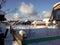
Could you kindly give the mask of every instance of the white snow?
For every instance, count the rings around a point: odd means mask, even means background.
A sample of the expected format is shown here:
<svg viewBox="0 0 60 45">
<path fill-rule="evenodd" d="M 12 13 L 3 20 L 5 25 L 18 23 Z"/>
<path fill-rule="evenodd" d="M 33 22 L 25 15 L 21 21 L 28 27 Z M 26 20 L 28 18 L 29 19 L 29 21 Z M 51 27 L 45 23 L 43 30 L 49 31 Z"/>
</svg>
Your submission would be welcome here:
<svg viewBox="0 0 60 45">
<path fill-rule="evenodd" d="M 60 4 L 60 2 L 59 2 L 54 5 L 52 6 L 54 7 L 59 4 Z"/>
<path fill-rule="evenodd" d="M 52 26 L 48 28 L 44 26 L 37 27 L 29 26 L 16 26 L 13 28 L 17 29 L 16 28 L 17 27 L 18 30 L 17 30 L 18 34 L 20 30 L 22 27 L 26 30 L 24 30 L 27 34 L 28 37 L 26 38 L 29 39 L 40 38 L 44 37 L 55 36 L 60 36 L 60 29 L 58 29 L 52 28 Z M 56 40 L 55 40 L 42 42 L 29 44 L 27 45 L 60 45 L 60 39 Z M 5 40 L 5 45 L 17 45 L 19 44 L 15 41 L 13 41 L 13 38 L 11 34 L 9 33 L 11 32 L 9 32 L 6 39 Z M 20 29 L 18 29 L 18 28 L 19 28 Z M 28 29 L 27 30 L 27 28 L 28 28 Z"/>
</svg>

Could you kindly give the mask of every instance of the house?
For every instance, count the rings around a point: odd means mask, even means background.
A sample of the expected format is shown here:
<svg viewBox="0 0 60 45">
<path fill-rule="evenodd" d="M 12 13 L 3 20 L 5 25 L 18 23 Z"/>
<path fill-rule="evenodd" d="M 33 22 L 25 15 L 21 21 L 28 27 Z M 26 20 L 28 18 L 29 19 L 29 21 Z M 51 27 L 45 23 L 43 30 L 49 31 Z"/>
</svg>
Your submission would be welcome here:
<svg viewBox="0 0 60 45">
<path fill-rule="evenodd" d="M 57 3 L 53 6 L 53 7 L 51 15 L 49 20 L 51 23 L 52 25 L 54 20 L 56 23 L 55 27 L 56 25 L 56 28 L 60 28 L 60 2 L 59 2 Z"/>
<path fill-rule="evenodd" d="M 49 23 L 44 21 L 34 21 L 33 20 L 32 25 L 37 26 L 49 26 Z"/>
<path fill-rule="evenodd" d="M 51 15 L 49 21 L 52 22 L 54 20 L 59 21 L 60 19 L 60 2 L 56 3 L 53 7 Z"/>
</svg>

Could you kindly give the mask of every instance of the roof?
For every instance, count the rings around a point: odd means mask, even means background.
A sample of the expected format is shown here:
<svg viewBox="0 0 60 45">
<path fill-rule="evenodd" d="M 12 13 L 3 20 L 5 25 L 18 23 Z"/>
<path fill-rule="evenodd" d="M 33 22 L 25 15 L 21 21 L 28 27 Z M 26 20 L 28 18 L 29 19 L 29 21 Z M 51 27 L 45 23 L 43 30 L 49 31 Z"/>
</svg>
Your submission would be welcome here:
<svg viewBox="0 0 60 45">
<path fill-rule="evenodd" d="M 45 24 L 45 22 L 43 21 L 33 21 L 32 24 L 36 23 L 37 24 Z"/>
<path fill-rule="evenodd" d="M 47 18 L 43 19 L 44 22 L 48 22 L 49 20 L 49 18 Z"/>
<path fill-rule="evenodd" d="M 54 7 L 60 4 L 60 2 L 59 2 L 54 5 L 52 6 Z"/>
</svg>

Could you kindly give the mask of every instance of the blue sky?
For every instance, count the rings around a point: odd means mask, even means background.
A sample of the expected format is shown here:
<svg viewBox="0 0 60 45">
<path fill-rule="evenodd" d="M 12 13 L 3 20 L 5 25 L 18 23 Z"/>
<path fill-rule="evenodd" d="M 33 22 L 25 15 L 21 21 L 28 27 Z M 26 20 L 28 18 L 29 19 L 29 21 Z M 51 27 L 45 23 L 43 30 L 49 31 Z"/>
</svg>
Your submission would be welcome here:
<svg viewBox="0 0 60 45">
<path fill-rule="evenodd" d="M 40 16 L 40 19 L 43 19 L 41 18 L 43 14 L 44 11 L 48 13 L 50 13 L 52 10 L 53 5 L 57 3 L 58 2 L 60 2 L 60 0 L 7 0 L 3 8 L 2 9 L 3 11 L 10 12 L 9 14 L 11 14 L 11 10 L 14 10 L 16 7 L 18 10 L 14 11 L 12 11 L 12 13 L 16 14 L 14 13 L 19 13 L 19 16 L 22 17 L 30 16 L 30 15 L 32 16 L 30 17 L 32 17 L 33 14 L 35 16 L 37 15 Z M 30 4 L 33 6 L 33 11 L 35 12 L 32 13 L 32 15 L 31 15 L 31 14 L 28 14 L 26 12 L 26 14 L 20 11 L 19 11 L 19 7 L 20 9 L 22 5 L 23 2 L 25 5 L 28 5 L 29 8 Z M 8 11 L 6 10 L 11 9 Z M 25 6 L 25 7 L 26 7 L 27 6 Z M 23 9 L 23 8 L 22 7 L 22 9 Z M 36 14 L 36 15 L 35 15 L 35 14 Z"/>
</svg>

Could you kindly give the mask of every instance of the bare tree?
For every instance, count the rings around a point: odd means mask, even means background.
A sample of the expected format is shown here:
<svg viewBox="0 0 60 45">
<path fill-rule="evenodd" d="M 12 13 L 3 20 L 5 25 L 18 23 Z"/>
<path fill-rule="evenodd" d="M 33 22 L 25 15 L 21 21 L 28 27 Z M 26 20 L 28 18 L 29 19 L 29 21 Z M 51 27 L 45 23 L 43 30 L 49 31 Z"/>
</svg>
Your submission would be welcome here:
<svg viewBox="0 0 60 45">
<path fill-rule="evenodd" d="M 6 1 L 7 0 L 0 0 L 0 9 L 3 7 Z"/>
</svg>

